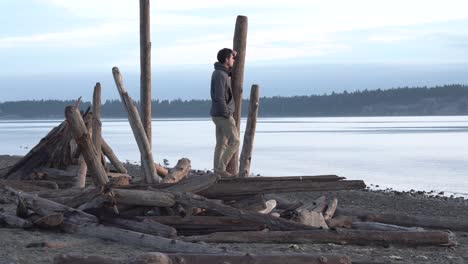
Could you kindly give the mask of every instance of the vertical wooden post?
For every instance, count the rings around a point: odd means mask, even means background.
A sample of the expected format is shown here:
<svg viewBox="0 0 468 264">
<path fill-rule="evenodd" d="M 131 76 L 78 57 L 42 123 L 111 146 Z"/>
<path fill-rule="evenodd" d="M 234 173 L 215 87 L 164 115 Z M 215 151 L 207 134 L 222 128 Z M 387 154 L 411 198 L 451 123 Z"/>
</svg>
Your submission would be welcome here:
<svg viewBox="0 0 468 264">
<path fill-rule="evenodd" d="M 123 85 L 122 75 L 117 67 L 112 68 L 114 79 L 123 103 L 128 114 L 128 119 L 141 154 L 142 158 L 142 167 L 144 174 L 143 180 L 147 183 L 159 183 L 162 179 L 156 174 L 155 169 L 154 162 L 151 149 L 141 121 L 140 117 L 136 108 L 133 103 L 133 101 L 126 91 Z"/>
<path fill-rule="evenodd" d="M 246 53 L 247 34 L 248 24 L 248 18 L 245 16 L 238 16 L 236 22 L 233 43 L 233 49 L 237 51 L 238 53 L 232 72 L 231 86 L 232 86 L 234 100 L 235 102 L 235 111 L 233 116 L 236 122 L 237 130 L 240 135 L 240 123 L 242 102 L 242 98 L 244 75 L 244 68 Z M 235 175 L 239 174 L 238 173 L 239 165 L 238 159 L 239 153 L 238 149 L 233 156 L 227 167 L 227 171 Z"/>
<path fill-rule="evenodd" d="M 149 143 L 150 149 L 152 146 L 151 114 L 151 53 L 150 30 L 150 0 L 140 0 L 140 68 L 141 72 L 140 81 L 140 105 L 141 121 L 143 125 Z"/>
<path fill-rule="evenodd" d="M 248 116 L 246 127 L 244 135 L 244 139 L 240 158 L 240 162 L 239 177 L 248 177 L 250 173 L 250 169 L 255 132 L 259 105 L 259 86 L 255 84 L 251 88 L 250 100 Z"/>
<path fill-rule="evenodd" d="M 75 140 L 79 146 L 88 167 L 91 171 L 95 185 L 102 185 L 106 184 L 109 180 L 100 160 L 97 159 L 97 151 L 92 143 L 91 138 L 86 127 L 81 115 L 76 107 L 72 106 L 67 106 L 65 110 L 66 119 L 71 129 L 71 132 Z"/>
<path fill-rule="evenodd" d="M 93 96 L 92 111 L 92 137 L 93 143 L 97 151 L 97 156 L 99 161 L 102 161 L 102 153 L 101 148 L 102 136 L 101 113 L 101 83 L 97 82 L 94 88 Z M 105 163 L 102 164 L 105 165 Z"/>
</svg>

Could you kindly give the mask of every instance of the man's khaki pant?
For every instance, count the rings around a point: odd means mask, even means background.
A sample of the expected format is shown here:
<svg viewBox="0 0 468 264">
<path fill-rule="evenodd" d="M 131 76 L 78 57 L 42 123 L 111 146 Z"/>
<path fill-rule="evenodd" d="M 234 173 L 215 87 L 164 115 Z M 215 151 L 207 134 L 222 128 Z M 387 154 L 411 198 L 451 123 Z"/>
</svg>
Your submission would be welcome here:
<svg viewBox="0 0 468 264">
<path fill-rule="evenodd" d="M 216 127 L 216 145 L 214 155 L 214 170 L 224 172 L 228 163 L 231 159 L 233 155 L 236 151 L 239 145 L 239 136 L 235 122 L 234 118 L 231 116 L 230 118 L 218 117 L 211 117 Z"/>
</svg>

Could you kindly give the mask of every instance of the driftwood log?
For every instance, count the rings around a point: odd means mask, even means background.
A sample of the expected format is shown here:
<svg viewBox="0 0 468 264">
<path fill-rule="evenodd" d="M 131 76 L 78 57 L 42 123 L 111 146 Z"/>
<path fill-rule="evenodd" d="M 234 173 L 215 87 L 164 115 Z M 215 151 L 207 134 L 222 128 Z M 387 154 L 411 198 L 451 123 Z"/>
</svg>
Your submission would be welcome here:
<svg viewBox="0 0 468 264">
<path fill-rule="evenodd" d="M 176 202 L 194 207 L 203 208 L 211 210 L 216 212 L 222 215 L 234 217 L 244 220 L 256 223 L 263 224 L 272 230 L 300 230 L 315 229 L 315 228 L 281 218 L 279 218 L 269 215 L 256 212 L 241 210 L 218 202 L 214 200 L 208 199 L 202 196 L 194 194 L 188 193 L 172 193 Z"/>
<path fill-rule="evenodd" d="M 174 228 L 156 221 L 152 221 L 148 219 L 127 219 L 121 218 L 117 215 L 100 215 L 99 218 L 106 224 L 120 228 L 124 229 L 157 236 L 169 238 L 173 238 L 177 235 L 177 231 Z"/>
<path fill-rule="evenodd" d="M 233 97 L 235 105 L 235 110 L 233 114 L 233 117 L 236 122 L 237 132 L 239 136 L 240 132 L 240 127 L 242 103 L 242 99 L 244 76 L 244 69 L 246 54 L 248 21 L 248 17 L 244 16 L 238 16 L 236 20 L 233 42 L 233 49 L 239 53 L 236 56 L 236 62 L 233 67 L 232 72 L 231 86 L 232 86 Z M 238 148 L 233 156 L 231 160 L 228 164 L 226 170 L 234 175 L 238 175 L 239 164 L 239 153 Z"/>
<path fill-rule="evenodd" d="M 162 182 L 165 183 L 174 183 L 178 182 L 188 175 L 191 169 L 191 164 L 190 160 L 186 158 L 181 158 L 178 162 L 176 166 L 170 170 L 168 174 L 165 176 Z"/>
<path fill-rule="evenodd" d="M 98 81 L 94 88 L 93 94 L 92 111 L 92 119 L 91 123 L 92 127 L 92 141 L 94 145 L 97 152 L 97 158 L 102 164 L 105 169 L 105 163 L 103 158 L 101 145 L 102 143 L 102 134 L 101 111 L 101 85 Z M 82 187 L 84 186 L 79 186 Z"/>
<path fill-rule="evenodd" d="M 153 157 L 150 143 L 149 142 L 142 123 L 138 112 L 131 98 L 128 94 L 124 87 L 121 73 L 117 67 L 114 67 L 112 70 L 115 82 L 120 95 L 122 101 L 128 114 L 128 119 L 131 127 L 141 155 L 142 166 L 144 175 L 144 181 L 147 183 L 156 183 L 161 182 L 162 179 L 156 174 L 155 170 Z"/>
<path fill-rule="evenodd" d="M 0 226 L 4 225 L 8 227 L 21 228 L 27 228 L 32 227 L 33 223 L 31 221 L 23 219 L 15 215 L 10 214 L 3 212 L 0 211 Z"/>
<path fill-rule="evenodd" d="M 238 177 L 248 177 L 250 174 L 250 170 L 255 133 L 259 104 L 259 86 L 254 84 L 251 88 L 249 109 L 248 110 L 248 116 L 247 121 L 242 148 L 239 163 L 240 161 L 239 173 Z"/>
<path fill-rule="evenodd" d="M 33 211 L 37 214 L 41 216 L 48 216 L 53 214 L 58 213 L 62 214 L 68 221 L 78 224 L 87 223 L 94 223 L 99 221 L 95 216 L 73 208 L 42 198 L 38 196 L 27 193 L 19 192 L 9 187 L 0 187 L 0 197 L 6 200 L 9 200 L 14 203 L 18 203 L 18 200 L 21 200 L 24 204 L 25 207 Z"/>
<path fill-rule="evenodd" d="M 396 231 L 378 231 L 338 229 L 336 231 L 322 230 L 281 231 L 275 231 L 265 232 L 261 231 L 245 232 L 226 232 L 214 233 L 209 235 L 184 237 L 183 241 L 196 242 L 201 241 L 209 243 L 329 243 L 346 244 L 369 245 L 380 245 L 399 244 L 417 246 L 426 246 L 430 245 L 437 246 L 453 246 L 457 243 L 452 233 L 439 231 L 414 232 Z"/>
<path fill-rule="evenodd" d="M 445 216 L 415 216 L 409 215 L 405 213 L 376 213 L 360 209 L 337 208 L 336 215 L 351 216 L 356 216 L 360 221 L 381 222 L 379 223 L 391 224 L 400 226 L 413 227 L 419 227 L 435 229 L 440 229 L 456 231 L 468 231 L 468 222 L 454 218 Z"/>
<path fill-rule="evenodd" d="M 219 180 L 215 185 L 200 193 L 208 198 L 216 198 L 229 199 L 235 197 L 269 193 L 293 192 L 306 191 L 320 191 L 343 190 L 349 190 L 366 188 L 363 180 L 336 180 L 341 178 L 340 177 L 334 176 L 320 176 L 316 177 L 312 176 L 300 176 L 296 177 L 253 177 L 243 178 L 225 179 Z"/>
<path fill-rule="evenodd" d="M 86 256 L 66 254 L 59 255 L 54 258 L 54 264 L 142 264 L 206 264 L 213 263 L 246 264 L 283 264 L 287 263 L 302 264 L 350 264 L 351 260 L 347 256 L 330 255 L 308 254 L 235 254 L 231 253 L 217 254 L 193 254 L 187 253 L 169 254 L 165 254 L 157 252 L 151 252 L 133 258 L 125 259 L 120 259 L 98 256 Z"/>
<path fill-rule="evenodd" d="M 102 138 L 101 145 L 102 153 L 108 158 L 111 163 L 115 168 L 118 172 L 123 173 L 128 173 L 127 169 L 124 166 L 117 157 L 112 149 L 107 142 L 103 139 Z"/>
<path fill-rule="evenodd" d="M 95 185 L 104 185 L 109 181 L 106 174 L 104 167 L 102 165 L 101 160 L 98 160 L 97 155 L 97 151 L 92 143 L 92 142 L 82 118 L 78 111 L 76 107 L 72 106 L 68 106 L 65 110 L 65 114 L 73 136 L 79 147 L 88 167 L 91 171 Z"/>
<path fill-rule="evenodd" d="M 153 221 L 176 228 L 179 235 L 199 235 L 217 232 L 234 231 L 260 231 L 266 228 L 265 224 L 260 224 L 239 219 L 235 217 L 217 216 L 190 216 L 186 217 L 174 216 L 142 216 L 136 218 Z"/>
<path fill-rule="evenodd" d="M 86 224 L 78 225 L 67 223 L 63 223 L 62 228 L 65 232 L 83 235 L 126 244 L 142 247 L 146 247 L 163 252 L 175 252 L 210 253 L 220 253 L 224 250 L 215 247 L 186 242 L 178 240 L 170 239 L 152 235 L 145 234 L 113 227 L 109 227 L 97 224 Z"/>
</svg>

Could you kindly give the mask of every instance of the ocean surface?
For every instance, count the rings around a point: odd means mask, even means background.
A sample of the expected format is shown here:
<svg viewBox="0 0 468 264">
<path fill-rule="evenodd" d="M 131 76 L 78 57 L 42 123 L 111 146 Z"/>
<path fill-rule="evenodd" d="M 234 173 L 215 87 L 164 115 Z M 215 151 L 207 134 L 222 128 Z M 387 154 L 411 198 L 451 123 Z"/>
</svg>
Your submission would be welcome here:
<svg viewBox="0 0 468 264">
<path fill-rule="evenodd" d="M 325 118 L 259 118 L 257 125 L 251 170 L 255 175 L 270 176 L 286 176 L 336 174 L 351 179 L 362 179 L 369 185 L 383 189 L 440 191 L 466 196 L 468 192 L 468 116 L 434 116 L 430 117 L 347 117 Z M 192 161 L 192 169 L 212 169 L 212 159 L 215 140 L 214 125 L 210 119 L 177 119 L 156 119 L 152 121 L 153 139 L 153 154 L 156 162 L 161 163 L 166 159 L 171 167 L 181 158 L 186 157 Z M 55 126 L 62 120 L 0 120 L 0 154 L 24 155 L 33 147 Z M 127 120 L 123 119 L 104 119 L 103 124 L 103 136 L 121 160 L 139 163 L 139 151 Z M 241 129 L 241 144 L 243 140 L 243 129 Z M 245 127 L 244 119 L 241 127 Z"/>
</svg>

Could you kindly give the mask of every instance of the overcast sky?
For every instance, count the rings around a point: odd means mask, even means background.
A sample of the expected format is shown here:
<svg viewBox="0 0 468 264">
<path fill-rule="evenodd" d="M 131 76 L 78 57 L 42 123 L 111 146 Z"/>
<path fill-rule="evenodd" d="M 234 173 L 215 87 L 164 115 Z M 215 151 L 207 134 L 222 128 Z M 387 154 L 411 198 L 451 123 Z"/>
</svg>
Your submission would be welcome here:
<svg viewBox="0 0 468 264">
<path fill-rule="evenodd" d="M 211 68 L 219 48 L 231 47 L 236 15 L 249 16 L 246 66 L 274 66 L 334 63 L 339 64 L 459 64 L 468 62 L 468 0 L 462 0 L 306 0 L 239 0 L 235 1 L 211 0 L 173 0 L 169 1 L 151 1 L 152 62 L 154 71 L 187 69 L 191 67 Z M 113 66 L 118 66 L 123 73 L 139 71 L 139 9 L 138 0 L 22 0 L 20 1 L 0 1 L 0 59 L 0 77 L 24 77 L 45 74 L 110 72 Z"/>
</svg>

